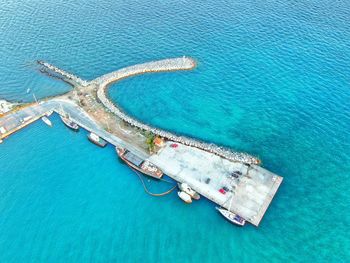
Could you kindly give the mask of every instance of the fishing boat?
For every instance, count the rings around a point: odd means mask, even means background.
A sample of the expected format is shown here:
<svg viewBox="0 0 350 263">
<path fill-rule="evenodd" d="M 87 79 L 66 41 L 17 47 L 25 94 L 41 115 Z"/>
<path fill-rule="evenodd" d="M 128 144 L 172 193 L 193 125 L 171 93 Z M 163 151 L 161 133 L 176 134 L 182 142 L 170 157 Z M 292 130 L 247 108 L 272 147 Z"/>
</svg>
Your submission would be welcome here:
<svg viewBox="0 0 350 263">
<path fill-rule="evenodd" d="M 60 114 L 60 117 L 62 121 L 66 126 L 74 131 L 78 131 L 79 130 L 79 126 L 68 117 L 62 116 Z"/>
<path fill-rule="evenodd" d="M 116 147 L 116 151 L 119 157 L 124 161 L 132 168 L 142 173 L 157 179 L 159 179 L 163 176 L 163 172 L 155 165 L 147 160 L 145 160 L 134 154 L 128 150 L 124 148 L 122 148 Z"/>
<path fill-rule="evenodd" d="M 244 226 L 246 221 L 241 217 L 240 216 L 233 213 L 223 208 L 216 207 L 216 208 L 221 214 L 223 216 L 230 222 L 240 226 Z"/>
<path fill-rule="evenodd" d="M 91 133 L 88 135 L 88 139 L 93 143 L 101 147 L 105 147 L 107 144 L 107 142 L 103 139 L 97 135 L 93 133 Z"/>
<path fill-rule="evenodd" d="M 44 123 L 51 127 L 52 127 L 52 122 L 45 116 L 44 116 L 41 118 Z"/>
<path fill-rule="evenodd" d="M 181 191 L 178 191 L 178 194 L 179 198 L 183 200 L 184 202 L 190 204 L 188 203 L 192 203 L 192 199 L 190 195 L 185 192 Z"/>
<path fill-rule="evenodd" d="M 194 200 L 198 200 L 200 199 L 200 195 L 196 192 L 190 187 L 189 186 L 188 184 L 184 183 L 178 183 L 178 186 L 180 190 L 186 193 L 192 197 L 190 198 L 196 199 Z"/>
</svg>

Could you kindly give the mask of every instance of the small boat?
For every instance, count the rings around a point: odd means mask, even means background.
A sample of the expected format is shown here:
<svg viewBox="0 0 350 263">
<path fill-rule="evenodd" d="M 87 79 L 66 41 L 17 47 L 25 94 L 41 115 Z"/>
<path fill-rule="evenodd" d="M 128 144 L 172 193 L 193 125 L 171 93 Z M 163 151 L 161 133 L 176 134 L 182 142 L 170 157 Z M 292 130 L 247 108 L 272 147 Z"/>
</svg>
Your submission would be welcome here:
<svg viewBox="0 0 350 263">
<path fill-rule="evenodd" d="M 126 162 L 127 165 L 136 170 L 142 173 L 157 179 L 159 179 L 163 176 L 163 172 L 155 165 L 147 160 L 145 160 L 134 154 L 128 150 L 124 148 L 122 148 L 116 147 L 116 151 L 118 155 L 122 160 Z"/>
<path fill-rule="evenodd" d="M 47 117 L 51 116 L 53 113 L 52 109 L 50 112 L 49 110 L 46 114 Z"/>
<path fill-rule="evenodd" d="M 190 195 L 182 191 L 178 191 L 178 195 L 180 199 L 181 199 L 186 203 L 192 203 L 192 200 Z"/>
<path fill-rule="evenodd" d="M 88 135 L 88 139 L 93 143 L 101 147 L 105 147 L 107 144 L 107 142 L 103 139 L 97 135 L 93 133 L 91 133 Z"/>
<path fill-rule="evenodd" d="M 68 117 L 62 116 L 60 116 L 61 119 L 66 126 L 74 131 L 78 131 L 79 130 L 79 126 Z"/>
<path fill-rule="evenodd" d="M 2 141 L 4 140 L 0 139 L 0 144 L 4 142 Z"/>
<path fill-rule="evenodd" d="M 45 116 L 44 116 L 41 118 L 44 123 L 51 127 L 52 127 L 52 122 Z"/>
<path fill-rule="evenodd" d="M 244 226 L 246 221 L 241 217 L 240 216 L 233 213 L 223 208 L 216 207 L 216 208 L 221 214 L 223 216 L 230 222 L 240 226 Z"/>
<path fill-rule="evenodd" d="M 194 200 L 198 200 L 200 199 L 200 195 L 191 188 L 187 185 L 189 184 L 183 183 L 178 183 L 178 186 L 180 190 L 186 193 L 192 197 L 190 198 L 196 199 Z"/>
</svg>

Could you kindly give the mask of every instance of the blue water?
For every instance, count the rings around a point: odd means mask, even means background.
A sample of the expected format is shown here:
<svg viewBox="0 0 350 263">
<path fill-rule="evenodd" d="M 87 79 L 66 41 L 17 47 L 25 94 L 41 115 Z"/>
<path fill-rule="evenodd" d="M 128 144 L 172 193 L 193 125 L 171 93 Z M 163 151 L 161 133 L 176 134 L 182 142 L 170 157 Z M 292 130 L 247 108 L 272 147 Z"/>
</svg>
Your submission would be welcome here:
<svg viewBox="0 0 350 263">
<path fill-rule="evenodd" d="M 113 148 L 100 149 L 89 143 L 84 132 L 74 133 L 66 129 L 54 115 L 52 129 L 39 122 L 12 136 L 0 146 L 0 262 L 296 262 L 350 262 L 349 213 L 350 157 L 350 1 L 290 1 L 173 1 L 30 1 L 3 2 L 0 8 L 0 97 L 12 100 L 32 100 L 32 93 L 26 94 L 27 87 L 39 97 L 61 93 L 71 88 L 64 84 L 41 75 L 36 71 L 33 60 L 44 59 L 88 79 L 128 65 L 156 59 L 186 55 L 196 58 L 199 66 L 193 71 L 139 76 L 119 82 L 111 88 L 110 95 L 129 113 L 150 124 L 224 145 L 259 156 L 265 167 L 284 177 L 284 182 L 259 227 L 236 228 L 225 221 L 216 212 L 212 203 L 204 199 L 189 206 L 184 205 L 174 193 L 163 198 L 151 197 L 144 192 L 138 178 L 116 158 Z M 152 181 L 147 185 L 154 191 L 162 191 L 169 186 Z"/>
</svg>

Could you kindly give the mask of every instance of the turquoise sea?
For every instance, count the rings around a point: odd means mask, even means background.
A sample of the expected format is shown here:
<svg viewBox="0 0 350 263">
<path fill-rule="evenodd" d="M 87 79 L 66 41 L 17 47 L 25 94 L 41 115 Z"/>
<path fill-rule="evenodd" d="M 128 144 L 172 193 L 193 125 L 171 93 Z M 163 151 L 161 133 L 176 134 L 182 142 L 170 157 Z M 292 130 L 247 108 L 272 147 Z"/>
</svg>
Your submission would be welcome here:
<svg viewBox="0 0 350 263">
<path fill-rule="evenodd" d="M 143 121 L 163 128 L 257 155 L 263 160 L 263 166 L 284 177 L 284 181 L 258 229 L 250 225 L 240 228 L 230 225 L 215 211 L 214 204 L 204 199 L 191 205 L 184 205 L 174 193 L 163 198 L 147 196 L 135 174 L 118 160 L 112 147 L 100 149 L 88 142 L 84 131 L 73 133 L 64 127 L 57 116 L 53 116 L 54 129 L 39 122 L 12 136 L 0 145 L 0 262 L 292 262 L 350 262 L 350 104 L 350 2 L 345 0 L 333 1 L 327 0 L 205 1 L 103 0 L 99 1 L 45 0 L 2 1 L 0 8 L 0 99 L 31 101 L 33 97 L 25 92 L 29 87 L 38 98 L 70 90 L 69 86 L 39 74 L 33 61 L 43 59 L 87 79 L 92 79 L 100 75 L 125 66 L 157 59 L 186 55 L 197 59 L 198 67 L 193 71 L 139 76 L 121 81 L 111 88 L 110 95 L 128 112 Z M 167 184 L 150 181 L 148 185 L 155 192 L 169 188 Z"/>
</svg>

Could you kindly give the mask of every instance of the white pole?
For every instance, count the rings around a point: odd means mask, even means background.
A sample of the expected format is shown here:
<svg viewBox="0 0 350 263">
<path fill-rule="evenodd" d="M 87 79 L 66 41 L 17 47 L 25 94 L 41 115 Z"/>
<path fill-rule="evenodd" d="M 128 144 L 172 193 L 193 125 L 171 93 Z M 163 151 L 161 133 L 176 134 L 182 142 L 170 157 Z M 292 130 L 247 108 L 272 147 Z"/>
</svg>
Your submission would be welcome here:
<svg viewBox="0 0 350 263">
<path fill-rule="evenodd" d="M 63 117 L 65 117 L 64 114 L 65 116 L 63 108 L 62 103 L 60 103 L 62 114 Z"/>
<path fill-rule="evenodd" d="M 33 92 L 33 96 L 34 98 L 36 103 L 38 104 L 37 98 L 36 97 L 34 93 Z"/>
</svg>

